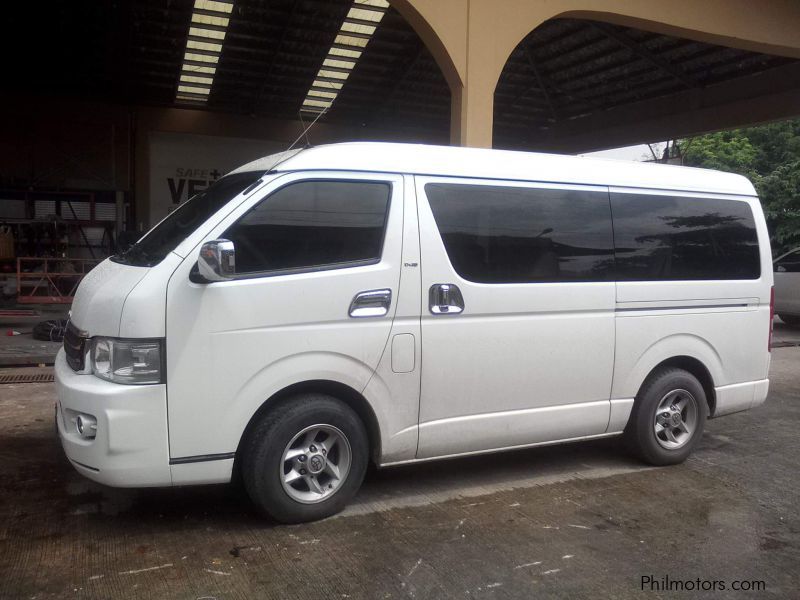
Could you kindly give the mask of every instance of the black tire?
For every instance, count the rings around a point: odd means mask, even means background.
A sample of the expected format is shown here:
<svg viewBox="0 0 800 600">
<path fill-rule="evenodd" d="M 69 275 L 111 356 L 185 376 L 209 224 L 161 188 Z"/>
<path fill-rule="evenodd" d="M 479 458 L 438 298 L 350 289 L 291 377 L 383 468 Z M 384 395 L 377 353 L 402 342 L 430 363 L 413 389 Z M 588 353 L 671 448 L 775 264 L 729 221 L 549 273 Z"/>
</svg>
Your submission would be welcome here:
<svg viewBox="0 0 800 600">
<path fill-rule="evenodd" d="M 643 385 L 635 400 L 633 410 L 625 430 L 625 442 L 629 450 L 645 462 L 658 466 L 682 463 L 690 455 L 702 436 L 708 413 L 708 403 L 704 389 L 696 377 L 683 369 L 673 368 L 664 368 L 653 373 Z M 662 431 L 660 440 L 655 431 L 656 413 L 662 401 L 667 399 L 668 395 L 677 390 L 684 390 L 690 393 L 687 402 L 693 402 L 696 408 L 694 429 L 680 447 L 670 448 L 663 447 L 669 443 Z"/>
<path fill-rule="evenodd" d="M 779 314 L 780 319 L 788 326 L 793 327 L 800 327 L 800 316 L 792 315 Z"/>
<path fill-rule="evenodd" d="M 32 334 L 34 339 L 44 341 L 63 342 L 64 335 L 67 325 L 67 319 L 61 320 L 50 320 L 39 322 L 33 327 Z"/>
<path fill-rule="evenodd" d="M 285 400 L 264 415 L 252 430 L 243 446 L 241 458 L 242 480 L 250 498 L 261 511 L 281 523 L 300 523 L 324 518 L 340 512 L 357 492 L 363 480 L 368 463 L 369 445 L 364 425 L 356 413 L 348 406 L 335 398 L 322 394 L 302 394 Z M 351 452 L 349 470 L 333 493 L 326 498 L 312 504 L 305 504 L 291 497 L 284 487 L 282 476 L 284 465 L 282 458 L 288 445 L 301 431 L 314 425 L 322 425 L 335 428 L 345 436 Z"/>
</svg>

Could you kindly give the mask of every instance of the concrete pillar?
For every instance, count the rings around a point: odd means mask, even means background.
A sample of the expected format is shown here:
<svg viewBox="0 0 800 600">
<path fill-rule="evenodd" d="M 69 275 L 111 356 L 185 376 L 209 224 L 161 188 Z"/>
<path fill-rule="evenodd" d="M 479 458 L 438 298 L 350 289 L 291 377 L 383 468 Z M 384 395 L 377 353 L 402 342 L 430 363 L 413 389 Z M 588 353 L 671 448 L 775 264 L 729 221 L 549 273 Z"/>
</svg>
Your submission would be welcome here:
<svg viewBox="0 0 800 600">
<path fill-rule="evenodd" d="M 451 144 L 480 147 L 492 147 L 492 131 L 493 94 L 499 72 L 492 64 L 493 58 L 481 45 L 492 32 L 485 27 L 474 28 L 471 24 L 475 10 L 481 11 L 480 0 L 390 0 L 392 5 L 411 25 L 426 45 L 441 69 L 451 91 Z"/>
<path fill-rule="evenodd" d="M 468 70 L 467 84 L 461 88 L 456 90 L 451 89 L 451 145 L 455 145 L 484 148 L 492 148 L 494 91 L 496 84 L 496 79 L 489 70 Z"/>
</svg>

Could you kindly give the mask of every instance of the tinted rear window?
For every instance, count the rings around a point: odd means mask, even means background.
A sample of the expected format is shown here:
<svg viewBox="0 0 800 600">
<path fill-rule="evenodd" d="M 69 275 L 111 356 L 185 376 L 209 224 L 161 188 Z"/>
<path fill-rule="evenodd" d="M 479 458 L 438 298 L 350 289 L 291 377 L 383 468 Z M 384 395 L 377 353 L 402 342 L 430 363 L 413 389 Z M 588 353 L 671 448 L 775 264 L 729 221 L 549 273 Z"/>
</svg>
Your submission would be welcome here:
<svg viewBox="0 0 800 600">
<path fill-rule="evenodd" d="M 611 197 L 616 255 L 617 278 L 622 281 L 758 279 L 760 275 L 760 263 L 758 241 L 753 215 L 750 207 L 745 201 L 652 195 L 611 193 Z"/>
<path fill-rule="evenodd" d="M 611 217 L 607 193 L 594 191 L 441 183 L 430 183 L 425 186 L 426 194 L 452 266 L 463 279 L 480 283 L 508 283 L 604 281 L 613 279 L 613 255 Z"/>
</svg>

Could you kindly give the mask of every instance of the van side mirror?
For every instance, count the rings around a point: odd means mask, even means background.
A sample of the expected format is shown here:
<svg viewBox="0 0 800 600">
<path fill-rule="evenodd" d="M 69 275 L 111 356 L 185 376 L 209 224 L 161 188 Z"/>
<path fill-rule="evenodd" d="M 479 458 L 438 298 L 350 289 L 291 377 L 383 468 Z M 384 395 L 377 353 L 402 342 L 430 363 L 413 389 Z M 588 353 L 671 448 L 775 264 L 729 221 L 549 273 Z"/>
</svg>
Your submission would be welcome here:
<svg viewBox="0 0 800 600">
<path fill-rule="evenodd" d="M 235 275 L 235 248 L 233 242 L 225 239 L 220 239 L 206 242 L 202 246 L 199 254 L 198 263 L 198 273 L 205 281 L 210 282 L 222 281 L 232 279 Z"/>
</svg>

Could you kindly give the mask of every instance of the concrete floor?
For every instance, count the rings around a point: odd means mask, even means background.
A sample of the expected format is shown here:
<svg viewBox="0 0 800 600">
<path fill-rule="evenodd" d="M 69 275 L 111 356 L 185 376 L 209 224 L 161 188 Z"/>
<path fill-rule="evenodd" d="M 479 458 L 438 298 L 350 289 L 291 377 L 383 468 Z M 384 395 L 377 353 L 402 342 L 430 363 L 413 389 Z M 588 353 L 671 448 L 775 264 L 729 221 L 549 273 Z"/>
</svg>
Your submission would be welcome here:
<svg viewBox="0 0 800 600">
<path fill-rule="evenodd" d="M 650 469 L 625 456 L 614 441 L 545 448 L 370 473 L 361 493 L 344 515 L 308 525 L 277 526 L 258 518 L 242 495 L 229 486 L 160 490 L 115 490 L 90 483 L 74 472 L 63 457 L 52 430 L 53 384 L 3 385 L 0 394 L 0 598 L 314 598 L 697 598 L 800 598 L 800 452 L 800 347 L 774 349 L 770 398 L 763 407 L 710 422 L 699 450 L 684 466 Z M 641 590 L 642 576 L 696 581 L 761 580 L 767 588 L 760 592 L 675 593 Z"/>
<path fill-rule="evenodd" d="M 5 317 L 0 315 L 0 367 L 46 364 L 52 364 L 56 354 L 62 345 L 58 342 L 43 341 L 34 339 L 32 333 L 33 327 L 39 322 L 52 319 L 67 319 L 69 306 L 65 305 L 38 306 L 14 305 L 7 308 L 15 309 L 34 310 L 35 314 L 31 316 L 19 317 Z"/>
</svg>

